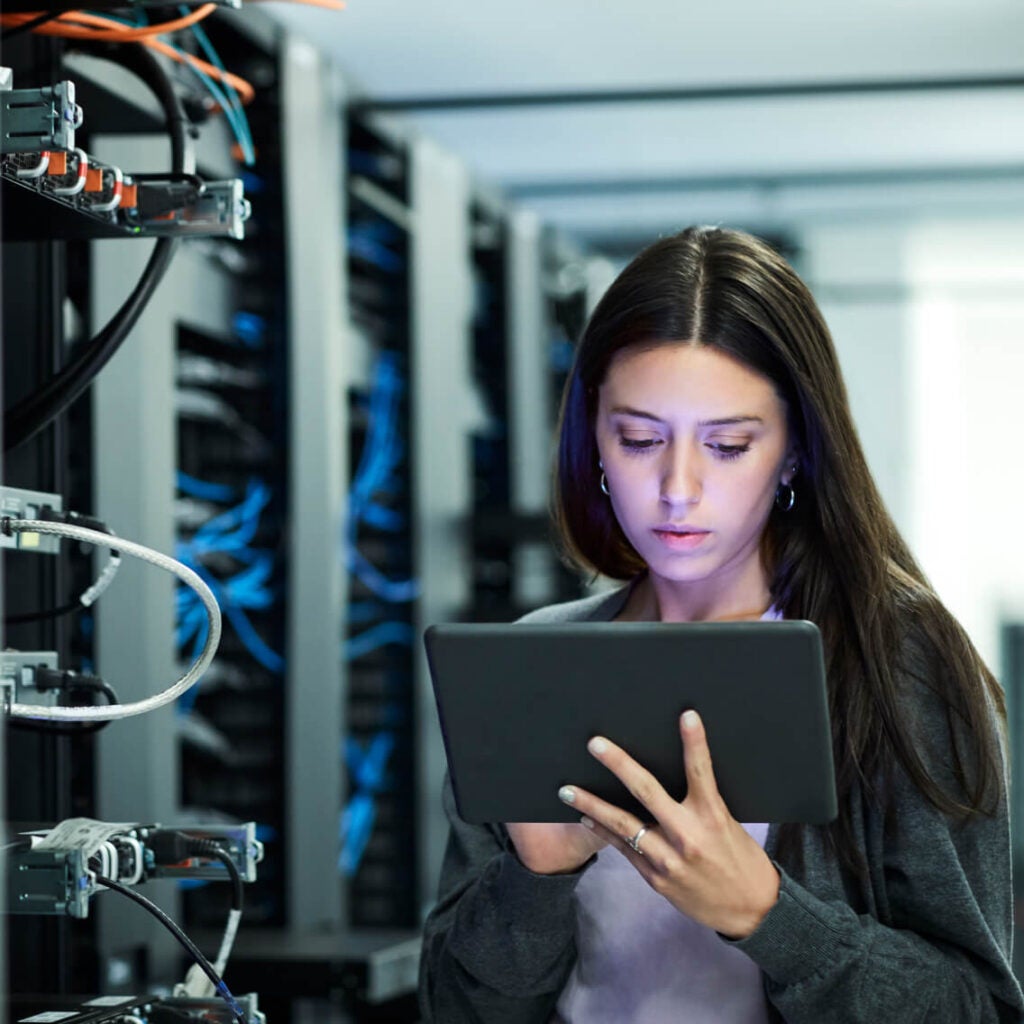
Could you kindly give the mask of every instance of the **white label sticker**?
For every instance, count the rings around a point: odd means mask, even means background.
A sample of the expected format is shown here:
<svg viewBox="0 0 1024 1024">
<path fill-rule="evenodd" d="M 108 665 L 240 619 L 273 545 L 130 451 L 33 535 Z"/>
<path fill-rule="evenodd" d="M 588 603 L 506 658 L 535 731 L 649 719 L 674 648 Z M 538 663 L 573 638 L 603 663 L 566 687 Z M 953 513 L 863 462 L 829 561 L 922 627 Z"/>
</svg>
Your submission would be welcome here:
<svg viewBox="0 0 1024 1024">
<path fill-rule="evenodd" d="M 104 996 L 95 998 L 84 1003 L 83 1006 L 115 1006 L 134 1001 L 136 997 L 133 995 L 129 996 Z"/>
<path fill-rule="evenodd" d="M 135 823 L 109 823 L 86 818 L 73 818 L 65 820 L 50 830 L 43 840 L 35 845 L 34 849 L 67 849 L 81 848 L 88 859 L 112 836 L 131 830 L 135 827 Z"/>
<path fill-rule="evenodd" d="M 47 1011 L 28 1017 L 20 1019 L 19 1024 L 43 1024 L 43 1022 L 54 1022 L 63 1021 L 78 1016 L 77 1011 L 70 1012 L 60 1011 Z"/>
</svg>

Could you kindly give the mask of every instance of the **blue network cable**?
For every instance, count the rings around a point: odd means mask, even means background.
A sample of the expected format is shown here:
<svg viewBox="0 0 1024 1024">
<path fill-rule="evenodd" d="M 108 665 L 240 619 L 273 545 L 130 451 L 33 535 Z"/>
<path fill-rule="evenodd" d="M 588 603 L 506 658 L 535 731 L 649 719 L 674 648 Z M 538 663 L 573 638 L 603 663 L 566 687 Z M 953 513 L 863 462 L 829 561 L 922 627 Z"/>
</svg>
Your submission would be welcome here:
<svg viewBox="0 0 1024 1024">
<path fill-rule="evenodd" d="M 232 317 L 232 328 L 235 336 L 240 343 L 249 349 L 261 349 L 266 342 L 268 327 L 266 319 L 258 314 L 246 311 L 236 311 Z"/>
<path fill-rule="evenodd" d="M 341 849 L 338 863 L 339 871 L 349 878 L 357 872 L 371 834 L 376 815 L 374 797 L 385 789 L 387 763 L 395 745 L 395 734 L 385 730 L 375 735 L 364 749 L 357 741 L 351 738 L 344 741 L 342 753 L 354 792 L 341 816 L 339 830 Z"/>
<path fill-rule="evenodd" d="M 386 246 L 381 239 L 372 233 L 359 228 L 352 228 L 347 233 L 347 245 L 350 252 L 355 254 L 386 273 L 393 274 L 399 274 L 405 267 L 405 260 Z"/>
<path fill-rule="evenodd" d="M 389 644 L 393 644 L 411 647 L 415 640 L 415 630 L 407 623 L 398 620 L 382 622 L 348 639 L 345 644 L 345 655 L 350 660 L 355 660 Z"/>
<path fill-rule="evenodd" d="M 242 150 L 244 163 L 248 166 L 255 164 L 255 154 L 250 129 L 239 96 L 225 76 L 224 85 L 228 94 L 208 75 L 187 59 L 192 56 L 164 40 L 165 44 L 186 58 L 183 63 L 201 82 L 224 112 L 226 118 Z M 212 64 L 226 76 L 226 70 L 205 33 L 197 23 L 190 26 L 197 39 Z M 149 23 L 144 14 L 138 8 L 135 21 L 115 16 L 107 11 L 100 12 L 105 19 L 133 28 Z M 178 6 L 183 16 L 192 12 L 184 6 Z"/>
<path fill-rule="evenodd" d="M 346 526 L 347 566 L 373 593 L 391 603 L 406 603 L 419 596 L 419 585 L 416 579 L 394 580 L 389 578 L 370 562 L 359 550 L 357 544 L 358 526 L 361 521 L 376 525 L 384 523 L 389 530 L 401 528 L 402 516 L 378 505 L 373 499 L 377 493 L 389 489 L 394 473 L 406 454 L 397 429 L 400 398 L 404 389 L 397 353 L 381 352 L 376 363 L 370 400 L 368 429 L 359 463 L 350 492 L 348 520 Z"/>
<path fill-rule="evenodd" d="M 377 529 L 387 532 L 400 532 L 407 524 L 406 518 L 399 510 L 390 509 L 375 503 L 367 503 L 362 510 L 362 520 Z"/>
<path fill-rule="evenodd" d="M 239 96 L 227 77 L 226 70 L 204 29 L 197 23 L 189 27 L 209 60 L 223 75 L 224 90 L 227 94 L 225 101 L 219 96 L 220 90 L 215 87 L 211 89 L 212 80 L 197 68 L 192 69 L 205 79 L 207 87 L 227 116 L 243 153 L 244 163 L 251 167 L 255 162 L 255 150 L 250 128 Z M 189 9 L 183 5 L 178 8 L 183 15 L 188 15 Z"/>
<path fill-rule="evenodd" d="M 265 610 L 277 600 L 272 585 L 274 558 L 272 553 L 251 546 L 259 527 L 262 514 L 271 500 L 270 488 L 259 479 L 250 479 L 242 501 L 206 522 L 187 540 L 179 541 L 176 546 L 176 557 L 198 573 L 208 585 L 240 640 L 254 658 L 269 671 L 280 674 L 284 668 L 284 659 L 267 645 L 248 619 L 247 610 Z M 176 640 L 181 648 L 192 642 L 194 650 L 204 645 L 208 626 L 201 604 L 188 588 L 180 587 L 176 593 Z M 221 487 L 179 473 L 179 486 L 184 491 L 222 500 L 226 493 Z M 204 564 L 204 559 L 214 554 L 227 555 L 242 567 L 228 578 L 215 578 Z M 194 687 L 179 700 L 179 710 L 185 714 L 194 704 L 197 691 Z"/>
<path fill-rule="evenodd" d="M 228 485 L 215 483 L 201 480 L 179 470 L 176 476 L 177 489 L 192 497 L 203 500 L 220 503 L 225 503 L 236 500 L 236 492 L 234 488 Z"/>
<path fill-rule="evenodd" d="M 375 620 L 387 615 L 387 605 L 409 603 L 419 595 L 419 585 L 416 579 L 392 579 L 370 562 L 357 546 L 360 523 L 393 533 L 405 527 L 405 516 L 377 502 L 379 494 L 394 493 L 400 485 L 397 472 L 406 454 L 399 430 L 400 403 L 405 386 L 398 353 L 382 351 L 375 364 L 369 399 L 367 432 L 349 495 L 349 513 L 345 529 L 346 562 L 350 570 L 384 605 L 375 600 L 353 602 L 349 610 L 349 624 L 375 624 L 343 642 L 343 654 L 350 662 L 388 645 L 413 646 L 415 635 L 410 623 L 396 619 Z M 385 728 L 372 739 L 365 750 L 351 737 L 344 742 L 343 753 L 353 790 L 340 819 L 341 850 L 338 863 L 340 872 L 349 877 L 356 875 L 376 820 L 376 797 L 383 787 L 387 761 L 396 743 L 396 734 Z M 368 259 L 389 252 L 381 244 L 388 236 L 368 229 L 359 237 Z M 385 709 L 384 721 L 400 729 L 405 715 L 402 705 L 391 701 Z"/>
</svg>

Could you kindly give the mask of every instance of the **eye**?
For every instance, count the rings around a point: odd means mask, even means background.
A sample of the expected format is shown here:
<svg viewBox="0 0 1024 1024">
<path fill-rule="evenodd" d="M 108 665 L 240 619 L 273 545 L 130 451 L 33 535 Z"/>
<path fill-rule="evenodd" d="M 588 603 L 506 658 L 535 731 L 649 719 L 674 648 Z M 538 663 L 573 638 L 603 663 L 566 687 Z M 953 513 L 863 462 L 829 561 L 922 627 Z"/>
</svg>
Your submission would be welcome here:
<svg viewBox="0 0 1024 1024">
<path fill-rule="evenodd" d="M 750 446 L 749 443 L 733 444 L 728 444 L 720 442 L 711 442 L 706 445 L 715 455 L 715 457 L 723 461 L 728 461 L 736 459 L 749 450 Z"/>
<path fill-rule="evenodd" d="M 620 436 L 619 441 L 620 446 L 630 454 L 639 453 L 650 450 L 660 443 L 659 439 L 651 437 L 645 438 L 635 438 Z"/>
</svg>

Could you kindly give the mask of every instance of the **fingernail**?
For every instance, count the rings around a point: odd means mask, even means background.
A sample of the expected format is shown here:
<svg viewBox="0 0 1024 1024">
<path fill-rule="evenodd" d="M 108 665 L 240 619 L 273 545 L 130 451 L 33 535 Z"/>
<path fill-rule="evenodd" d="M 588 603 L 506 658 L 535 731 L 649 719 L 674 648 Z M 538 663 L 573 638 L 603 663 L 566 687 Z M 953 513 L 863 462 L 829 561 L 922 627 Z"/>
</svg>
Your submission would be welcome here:
<svg viewBox="0 0 1024 1024">
<path fill-rule="evenodd" d="M 683 713 L 683 722 L 686 727 L 692 728 L 698 725 L 700 720 L 698 715 L 694 710 L 689 710 Z"/>
<path fill-rule="evenodd" d="M 606 740 L 599 736 L 597 737 L 593 737 L 588 743 L 588 750 L 593 754 L 599 755 L 604 753 L 608 750 L 608 745 Z"/>
<path fill-rule="evenodd" d="M 570 804 L 574 803 L 576 796 L 575 790 L 570 786 L 562 786 L 558 791 L 558 795 L 559 799 L 566 803 Z"/>
<path fill-rule="evenodd" d="M 589 829 L 593 830 L 595 826 L 595 822 L 587 816 L 583 816 L 580 820 L 580 824 Z"/>
</svg>

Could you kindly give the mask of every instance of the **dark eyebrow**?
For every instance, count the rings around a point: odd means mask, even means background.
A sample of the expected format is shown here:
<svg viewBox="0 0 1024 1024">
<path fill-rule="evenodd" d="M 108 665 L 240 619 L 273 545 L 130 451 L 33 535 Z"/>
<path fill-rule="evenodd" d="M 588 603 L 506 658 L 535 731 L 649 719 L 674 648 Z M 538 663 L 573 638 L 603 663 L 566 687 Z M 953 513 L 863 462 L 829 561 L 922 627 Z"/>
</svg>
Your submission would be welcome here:
<svg viewBox="0 0 1024 1024">
<path fill-rule="evenodd" d="M 731 425 L 751 422 L 758 423 L 763 425 L 764 421 L 762 417 L 751 415 L 739 415 L 736 416 L 700 421 L 699 426 L 712 426 Z"/>
<path fill-rule="evenodd" d="M 733 416 L 700 421 L 698 425 L 702 427 L 732 425 L 751 422 L 763 424 L 764 420 L 759 416 L 742 414 Z M 609 411 L 613 415 L 625 415 L 648 420 L 659 423 L 663 422 L 660 418 L 651 413 L 626 406 L 616 406 Z"/>
</svg>

